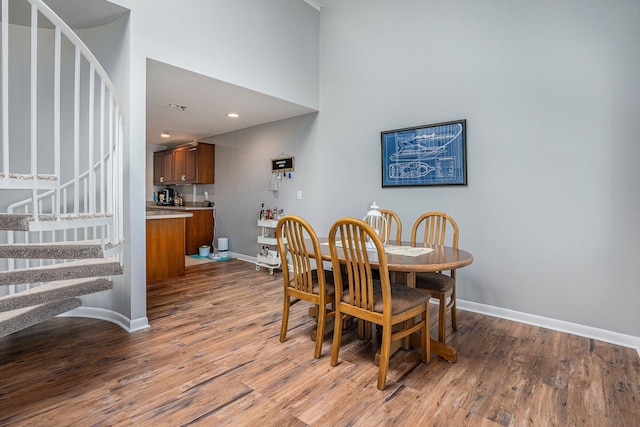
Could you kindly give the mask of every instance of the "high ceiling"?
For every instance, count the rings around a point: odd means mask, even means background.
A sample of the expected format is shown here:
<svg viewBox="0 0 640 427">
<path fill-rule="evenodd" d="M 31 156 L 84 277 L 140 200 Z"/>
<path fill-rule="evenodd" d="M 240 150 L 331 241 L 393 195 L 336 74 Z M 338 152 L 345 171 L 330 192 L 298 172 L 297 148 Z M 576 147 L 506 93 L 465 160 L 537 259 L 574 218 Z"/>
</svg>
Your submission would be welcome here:
<svg viewBox="0 0 640 427">
<path fill-rule="evenodd" d="M 170 145 L 191 141 L 313 112 L 314 110 L 222 81 L 153 60 L 147 60 L 147 101 L 146 120 L 147 144 Z M 236 118 L 226 117 L 228 113 L 236 113 L 240 116 Z M 164 132 L 170 133 L 169 139 L 159 136 Z"/>
</svg>

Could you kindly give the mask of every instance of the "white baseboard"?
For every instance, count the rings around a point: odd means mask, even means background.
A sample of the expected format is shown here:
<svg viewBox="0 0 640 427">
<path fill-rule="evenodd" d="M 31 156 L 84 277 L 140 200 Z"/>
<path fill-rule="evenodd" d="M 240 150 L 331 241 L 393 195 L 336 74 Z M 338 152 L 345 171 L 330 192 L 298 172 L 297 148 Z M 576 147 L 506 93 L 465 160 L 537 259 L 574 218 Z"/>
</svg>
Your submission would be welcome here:
<svg viewBox="0 0 640 427">
<path fill-rule="evenodd" d="M 602 341 L 629 348 L 635 349 L 640 357 L 640 337 L 636 337 L 596 328 L 573 323 L 515 311 L 511 310 L 458 299 L 456 302 L 458 309 L 474 312 L 491 316 L 555 330 Z"/>
<path fill-rule="evenodd" d="M 252 263 L 256 263 L 257 261 L 257 257 L 253 257 L 241 254 L 230 252 L 230 257 L 233 258 L 243 261 L 249 262 Z"/>
<path fill-rule="evenodd" d="M 60 317 L 77 317 L 90 318 L 107 321 L 116 324 L 128 332 L 134 332 L 143 329 L 149 328 L 149 325 L 147 317 L 132 320 L 121 314 L 113 311 L 100 308 L 90 307 L 79 307 L 75 309 L 57 316 Z"/>
<path fill-rule="evenodd" d="M 546 328 L 602 341 L 629 348 L 635 349 L 640 357 L 640 337 L 636 337 L 596 328 L 573 323 L 515 311 L 468 301 L 458 299 L 456 303 L 459 309 L 474 312 L 504 319 Z M 257 258 L 234 253 L 232 257 L 248 262 L 255 263 Z"/>
<path fill-rule="evenodd" d="M 636 337 L 596 328 L 573 323 L 511 310 L 458 299 L 456 306 L 460 309 L 500 318 L 550 329 L 598 340 L 625 347 L 635 349 L 640 357 L 640 337 Z M 80 307 L 60 315 L 62 317 L 85 317 L 109 321 L 118 325 L 129 332 L 133 332 L 150 327 L 147 317 L 131 320 L 119 313 L 104 309 L 88 307 Z M 232 258 L 252 263 L 257 263 L 257 258 L 236 253 L 229 253 Z"/>
</svg>

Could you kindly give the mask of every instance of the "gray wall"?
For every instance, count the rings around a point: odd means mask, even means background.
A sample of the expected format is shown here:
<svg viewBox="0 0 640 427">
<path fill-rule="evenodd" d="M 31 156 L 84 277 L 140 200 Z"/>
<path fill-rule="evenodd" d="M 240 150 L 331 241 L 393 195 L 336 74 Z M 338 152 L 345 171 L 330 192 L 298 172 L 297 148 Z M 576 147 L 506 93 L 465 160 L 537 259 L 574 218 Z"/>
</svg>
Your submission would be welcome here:
<svg viewBox="0 0 640 427">
<path fill-rule="evenodd" d="M 304 191 L 314 181 L 323 179 L 323 175 L 314 175 L 313 171 L 315 158 L 313 153 L 317 148 L 314 135 L 317 112 L 215 137 L 207 140 L 216 144 L 216 183 L 213 195 L 216 205 L 216 237 L 228 237 L 230 251 L 248 258 L 255 257 L 261 246 L 257 242 L 257 237 L 260 233 L 257 223 L 260 208 L 262 203 L 267 207 L 285 208 L 285 213 L 292 213 L 318 220 L 313 208 L 324 211 L 323 205 L 331 202 L 322 195 Z M 280 183 L 280 190 L 275 193 L 268 190 L 271 177 L 271 159 L 283 154 L 295 156 L 295 170 L 292 174 L 292 178 L 283 179 Z M 303 200 L 296 200 L 296 190 L 303 190 Z"/>
<path fill-rule="evenodd" d="M 221 0 L 214 2 L 207 0 L 190 0 L 188 7 L 172 0 L 113 0 L 112 2 L 130 9 L 130 53 L 129 64 L 130 94 L 130 113 L 127 132 L 128 150 L 126 156 L 127 207 L 128 217 L 127 265 L 130 278 L 130 307 L 126 307 L 133 326 L 146 324 L 146 279 L 145 265 L 139 254 L 145 254 L 145 202 L 151 195 L 147 188 L 148 177 L 152 170 L 146 166 L 151 152 L 145 148 L 146 60 L 150 58 L 315 109 L 318 105 L 318 79 L 319 67 L 318 40 L 319 12 L 301 0 Z"/>
<path fill-rule="evenodd" d="M 129 117 L 129 63 L 130 49 L 129 16 L 125 15 L 117 20 L 101 27 L 75 31 L 78 35 L 98 59 L 116 88 L 116 93 L 124 112 L 125 117 Z M 131 270 L 132 261 L 130 245 L 125 243 L 124 254 L 124 275 L 113 277 L 114 287 L 112 292 L 93 295 L 83 297 L 83 306 L 98 307 L 118 312 L 130 319 L 137 317 L 132 309 Z M 125 234 L 125 240 L 131 233 L 131 227 L 129 219 L 130 206 L 125 204 L 125 218 L 124 222 Z M 130 176 L 130 163 L 125 161 L 125 177 Z M 125 153 L 130 150 L 131 139 L 125 138 Z M 129 123 L 125 118 L 125 129 L 128 129 Z M 128 187 L 129 180 L 125 178 L 124 183 Z M 139 264 L 139 258 L 135 262 Z M 124 189 L 128 193 L 128 188 Z M 146 306 L 146 296 L 144 302 Z M 129 157 L 125 154 L 125 158 Z"/>
<path fill-rule="evenodd" d="M 323 236 L 335 219 L 344 216 L 362 217 L 373 200 L 398 212 L 405 225 L 405 239 L 416 216 L 428 210 L 442 210 L 454 215 L 461 229 L 460 246 L 474 254 L 475 263 L 459 271 L 459 299 L 640 337 L 640 288 L 637 284 L 640 273 L 640 194 L 637 190 L 640 172 L 635 163 L 639 155 L 640 52 L 638 42 L 640 4 L 633 0 L 507 2 L 501 1 L 406 1 L 324 0 L 320 23 L 320 113 L 216 137 L 217 174 L 216 197 L 219 233 L 229 236 L 232 251 L 252 257 L 257 251 L 255 219 L 261 202 L 284 207 L 287 212 L 304 215 Z M 380 131 L 464 118 L 468 121 L 468 187 L 380 188 Z M 297 156 L 293 181 L 283 183 L 276 198 L 268 190 L 269 160 L 282 152 Z M 303 200 L 295 200 L 295 191 L 303 190 Z"/>
<path fill-rule="evenodd" d="M 639 5 L 634 0 L 541 2 L 463 1 L 444 2 L 411 0 L 401 2 L 324 0 L 322 14 L 300 1 L 193 1 L 189 9 L 168 0 L 115 0 L 131 10 L 129 59 L 117 59 L 128 66 L 130 109 L 127 154 L 129 296 L 116 309 L 136 320 L 145 317 L 146 289 L 143 264 L 131 254 L 144 253 L 144 219 L 146 149 L 144 133 L 146 61 L 148 57 L 315 108 L 321 112 L 216 137 L 217 174 L 213 197 L 217 204 L 218 235 L 229 236 L 232 251 L 248 257 L 257 253 L 255 218 L 261 202 L 307 217 L 322 235 L 334 220 L 342 216 L 362 216 L 372 200 L 397 211 L 407 226 L 425 210 L 438 209 L 451 213 L 461 225 L 461 246 L 474 254 L 475 263 L 459 272 L 459 299 L 640 337 L 640 289 L 637 285 L 640 229 L 640 197 L 635 187 L 640 174 L 634 164 L 639 152 L 640 52 L 637 48 Z M 469 186 L 452 187 L 380 189 L 380 131 L 461 118 L 468 120 Z M 268 191 L 269 160 L 281 153 L 296 155 L 296 171 L 276 195 Z M 185 31 L 167 31 L 167 22 Z M 302 190 L 303 200 L 296 200 L 295 191 Z"/>
<path fill-rule="evenodd" d="M 240 1 L 224 0 L 190 0 L 187 4 L 173 0 L 113 0 L 117 4 L 132 10 L 132 29 L 135 41 L 134 55 L 140 55 L 243 87 L 315 109 L 318 104 L 318 12 L 301 0 L 244 0 Z"/>
</svg>

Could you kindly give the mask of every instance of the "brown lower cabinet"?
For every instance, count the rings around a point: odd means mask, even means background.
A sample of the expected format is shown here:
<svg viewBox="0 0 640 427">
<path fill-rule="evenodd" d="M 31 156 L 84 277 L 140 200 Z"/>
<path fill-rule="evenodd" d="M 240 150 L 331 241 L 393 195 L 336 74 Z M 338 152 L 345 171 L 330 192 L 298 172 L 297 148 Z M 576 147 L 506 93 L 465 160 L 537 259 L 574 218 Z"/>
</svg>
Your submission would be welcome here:
<svg viewBox="0 0 640 427">
<path fill-rule="evenodd" d="M 173 277 L 184 276 L 185 272 L 185 259 L 184 255 L 185 235 L 185 218 L 171 218 L 167 219 L 146 219 L 146 278 L 148 283 Z"/>
<path fill-rule="evenodd" d="M 200 245 L 212 245 L 213 237 L 214 219 L 212 210 L 187 210 L 185 211 L 194 215 L 186 219 L 186 235 L 185 254 L 187 255 L 198 254 Z"/>
</svg>

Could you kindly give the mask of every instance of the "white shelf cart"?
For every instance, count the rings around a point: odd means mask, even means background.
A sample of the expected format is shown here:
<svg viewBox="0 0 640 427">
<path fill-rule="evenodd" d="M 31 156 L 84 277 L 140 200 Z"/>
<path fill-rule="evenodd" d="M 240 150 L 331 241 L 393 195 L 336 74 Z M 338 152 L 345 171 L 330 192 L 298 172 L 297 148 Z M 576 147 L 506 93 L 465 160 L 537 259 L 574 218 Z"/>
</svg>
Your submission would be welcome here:
<svg viewBox="0 0 640 427">
<path fill-rule="evenodd" d="M 269 269 L 270 275 L 273 275 L 274 269 L 281 268 L 281 260 L 278 251 L 270 248 L 272 246 L 276 246 L 277 244 L 275 233 L 278 222 L 277 220 L 258 220 L 257 224 L 261 229 L 261 233 L 257 238 L 257 242 L 263 245 L 263 249 L 261 253 L 257 254 L 256 271 L 260 271 L 261 267 Z"/>
</svg>

